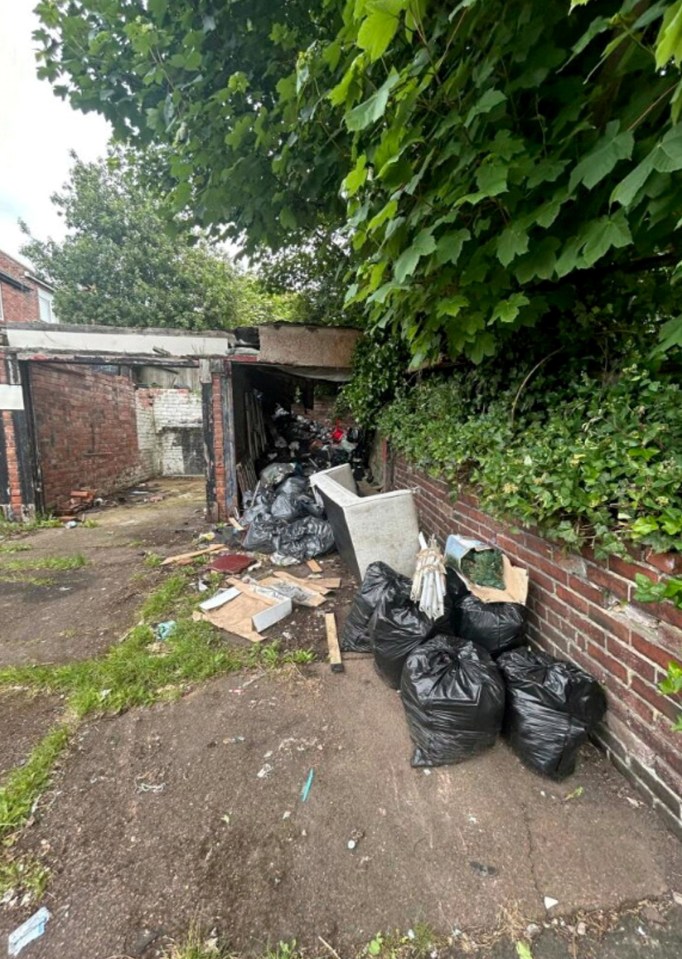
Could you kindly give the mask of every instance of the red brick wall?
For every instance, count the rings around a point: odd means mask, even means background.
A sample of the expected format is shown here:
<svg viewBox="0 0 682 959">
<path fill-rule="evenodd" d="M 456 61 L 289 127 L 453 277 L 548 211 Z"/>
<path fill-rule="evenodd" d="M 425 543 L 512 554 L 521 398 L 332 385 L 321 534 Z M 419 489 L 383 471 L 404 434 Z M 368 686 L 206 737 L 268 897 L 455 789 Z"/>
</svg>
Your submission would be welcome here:
<svg viewBox="0 0 682 959">
<path fill-rule="evenodd" d="M 2 299 L 2 319 L 6 324 L 37 322 L 40 318 L 37 288 L 34 282 L 25 276 L 27 267 L 0 251 L 0 271 L 8 274 L 26 286 L 31 287 L 28 292 L 21 291 L 0 280 L 0 295 Z"/>
<path fill-rule="evenodd" d="M 120 487 L 138 482 L 145 476 L 138 450 L 134 384 L 128 377 L 98 372 L 84 366 L 45 363 L 30 363 L 30 379 L 35 423 L 36 439 L 43 479 L 45 506 L 50 509 L 64 505 L 73 489 L 88 488 L 106 494 Z"/>
<path fill-rule="evenodd" d="M 599 563 L 588 549 L 575 555 L 529 531 L 498 522 L 479 509 L 475 497 L 466 494 L 453 501 L 448 485 L 419 472 L 398 456 L 388 473 L 393 477 L 387 488 L 413 488 L 423 529 L 442 538 L 453 531 L 497 545 L 517 564 L 528 568 L 530 576 L 528 640 L 553 655 L 573 661 L 598 678 L 606 688 L 609 706 L 607 717 L 597 737 L 615 764 L 636 783 L 677 832 L 682 834 L 682 735 L 670 731 L 670 722 L 680 710 L 679 704 L 659 693 L 656 686 L 671 659 L 682 661 L 682 612 L 669 604 L 639 604 L 633 599 L 635 574 L 640 571 L 655 580 L 680 568 L 681 554 L 641 557 L 628 562 L 615 557 Z"/>
</svg>

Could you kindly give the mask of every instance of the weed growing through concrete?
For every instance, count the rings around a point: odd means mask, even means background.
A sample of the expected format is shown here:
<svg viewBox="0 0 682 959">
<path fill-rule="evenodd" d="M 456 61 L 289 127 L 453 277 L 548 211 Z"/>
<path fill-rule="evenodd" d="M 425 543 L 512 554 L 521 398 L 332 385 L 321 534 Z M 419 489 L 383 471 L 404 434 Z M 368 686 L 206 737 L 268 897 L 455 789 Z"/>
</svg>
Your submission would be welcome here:
<svg viewBox="0 0 682 959">
<path fill-rule="evenodd" d="M 50 872 L 47 867 L 32 857 L 25 856 L 23 857 L 12 857 L 4 861 L 0 860 L 0 901 L 9 895 L 13 899 L 21 900 L 23 904 L 37 902 L 42 898 L 50 877 Z"/>
<path fill-rule="evenodd" d="M 162 557 L 158 554 L 154 552 L 149 552 L 145 557 L 144 561 L 144 565 L 149 568 L 156 568 L 160 566 L 162 562 Z"/>
<path fill-rule="evenodd" d="M 59 528 L 63 526 L 62 522 L 58 519 L 52 516 L 43 516 L 26 523 L 16 522 L 11 522 L 4 519 L 0 519 L 0 535 L 10 537 L 19 537 L 42 529 L 53 528 Z"/>
<path fill-rule="evenodd" d="M 30 816 L 35 803 L 49 783 L 56 762 L 67 745 L 69 737 L 69 728 L 64 725 L 59 725 L 49 732 L 33 750 L 24 765 L 16 767 L 9 775 L 5 783 L 0 789 L 0 842 L 6 845 L 10 844 L 12 835 Z"/>
<path fill-rule="evenodd" d="M 10 541 L 8 542 L 0 542 L 0 554 L 5 553 L 12 553 L 28 551 L 31 549 L 31 546 L 15 541 Z"/>
</svg>

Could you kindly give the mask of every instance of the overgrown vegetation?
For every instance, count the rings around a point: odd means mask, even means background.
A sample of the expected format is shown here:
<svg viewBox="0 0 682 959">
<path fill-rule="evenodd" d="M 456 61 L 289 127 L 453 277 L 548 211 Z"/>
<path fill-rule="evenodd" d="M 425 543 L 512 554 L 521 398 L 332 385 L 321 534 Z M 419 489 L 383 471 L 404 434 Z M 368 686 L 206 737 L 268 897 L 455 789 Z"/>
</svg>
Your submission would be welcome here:
<svg viewBox="0 0 682 959">
<path fill-rule="evenodd" d="M 86 558 L 81 554 L 76 554 L 71 556 L 33 557 L 11 560 L 1 560 L 0 569 L 10 572 L 47 569 L 52 570 L 71 570 L 81 568 L 87 564 Z"/>
<path fill-rule="evenodd" d="M 463 483 L 474 487 L 485 510 L 540 528 L 546 534 L 574 547 L 589 542 L 599 553 L 624 551 L 627 542 L 647 544 L 658 550 L 679 549 L 682 528 L 682 391 L 677 383 L 654 378 L 644 368 L 632 366 L 606 379 L 585 374 L 566 382 L 546 376 L 522 391 L 520 383 L 500 389 L 496 383 L 461 373 L 423 381 L 391 404 L 379 418 L 380 428 L 400 452 L 432 474 L 445 477 L 455 488 Z"/>
</svg>

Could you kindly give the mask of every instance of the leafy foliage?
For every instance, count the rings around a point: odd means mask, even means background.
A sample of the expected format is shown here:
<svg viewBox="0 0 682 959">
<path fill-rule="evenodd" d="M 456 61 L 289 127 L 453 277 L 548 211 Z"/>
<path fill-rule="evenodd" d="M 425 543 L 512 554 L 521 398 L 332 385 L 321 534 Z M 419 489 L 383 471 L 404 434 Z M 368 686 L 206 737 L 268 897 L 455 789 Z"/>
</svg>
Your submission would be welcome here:
<svg viewBox="0 0 682 959">
<path fill-rule="evenodd" d="M 680 388 L 676 383 L 656 380 L 634 365 L 607 379 L 585 375 L 573 382 L 542 383 L 528 390 L 520 404 L 518 386 L 486 393 L 470 373 L 425 381 L 392 403 L 379 418 L 379 426 L 399 451 L 423 468 L 455 485 L 470 484 L 478 491 L 483 508 L 538 528 L 573 547 L 590 542 L 600 553 L 624 551 L 625 542 L 648 544 L 658 550 L 679 549 L 682 531 L 682 424 Z"/>
<path fill-rule="evenodd" d="M 250 249 L 281 246 L 318 230 L 345 232 L 357 272 L 345 303 L 361 304 L 369 323 L 409 343 L 414 368 L 443 354 L 464 355 L 476 363 L 499 352 L 515 335 L 554 321 L 617 266 L 636 273 L 680 258 L 676 229 L 682 197 L 681 56 L 680 1 L 595 0 L 548 4 L 539 0 L 462 0 L 453 4 L 431 0 L 326 0 L 312 8 L 301 0 L 253 0 L 248 4 L 210 0 L 43 0 L 38 5 L 41 70 L 75 106 L 107 115 L 120 138 L 140 145 L 159 142 L 167 152 L 166 181 L 176 210 L 190 209 L 205 227 L 245 239 Z M 657 323 L 667 322 L 661 347 L 674 348 L 682 339 L 681 320 L 658 312 Z"/>
<path fill-rule="evenodd" d="M 236 325 L 240 277 L 228 260 L 194 237 L 188 225 L 176 219 L 169 230 L 170 213 L 164 200 L 143 182 L 140 163 L 118 150 L 98 162 L 86 163 L 74 158 L 70 179 L 63 191 L 52 198 L 69 229 L 64 242 L 30 240 L 22 250 L 40 273 L 55 284 L 55 309 L 62 322 L 140 327 L 221 328 Z"/>
<path fill-rule="evenodd" d="M 665 695 L 670 696 L 678 696 L 682 695 L 682 665 L 672 660 L 668 665 L 668 667 L 665 678 L 658 684 L 659 691 Z M 673 731 L 682 732 L 682 712 L 679 713 L 673 726 Z"/>
<path fill-rule="evenodd" d="M 673 578 L 659 582 L 655 582 L 643 574 L 636 574 L 637 590 L 634 598 L 641 602 L 658 602 L 669 600 L 678 608 L 682 609 L 682 579 Z"/>
</svg>

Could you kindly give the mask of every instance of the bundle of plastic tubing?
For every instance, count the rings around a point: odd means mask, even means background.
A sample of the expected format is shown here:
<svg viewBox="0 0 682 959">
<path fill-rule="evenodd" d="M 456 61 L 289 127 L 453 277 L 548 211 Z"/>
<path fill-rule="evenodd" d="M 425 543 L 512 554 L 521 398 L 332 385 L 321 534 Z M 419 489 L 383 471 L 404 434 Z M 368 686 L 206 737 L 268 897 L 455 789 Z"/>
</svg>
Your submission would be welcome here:
<svg viewBox="0 0 682 959">
<path fill-rule="evenodd" d="M 417 557 L 416 571 L 412 582 L 411 598 L 413 602 L 419 602 L 419 609 L 433 621 L 444 615 L 445 578 L 445 569 L 443 555 L 437 544 L 436 539 L 432 536 L 428 546 L 424 535 L 420 532 L 419 537 L 420 551 Z"/>
</svg>

